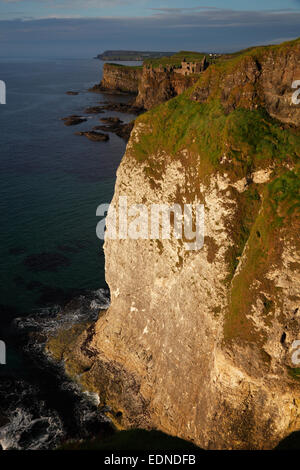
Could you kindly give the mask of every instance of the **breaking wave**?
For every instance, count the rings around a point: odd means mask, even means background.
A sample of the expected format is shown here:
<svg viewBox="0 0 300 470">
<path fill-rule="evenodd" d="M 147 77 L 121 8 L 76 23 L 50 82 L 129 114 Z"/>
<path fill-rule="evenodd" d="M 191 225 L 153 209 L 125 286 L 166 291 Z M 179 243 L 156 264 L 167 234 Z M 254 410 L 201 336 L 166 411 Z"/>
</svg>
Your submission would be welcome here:
<svg viewBox="0 0 300 470">
<path fill-rule="evenodd" d="M 30 369 L 25 378 L 7 377 L 1 378 L 0 387 L 0 444 L 3 450 L 36 450 L 53 449 L 63 442 L 72 439 L 82 439 L 90 437 L 102 432 L 108 424 L 108 420 L 98 407 L 100 398 L 94 393 L 83 392 L 79 386 L 65 376 L 63 366 L 55 364 L 44 354 L 44 345 L 48 336 L 63 328 L 68 328 L 74 324 L 89 321 L 96 321 L 100 311 L 109 307 L 109 295 L 107 290 L 100 289 L 74 299 L 63 309 L 59 306 L 42 309 L 29 316 L 15 319 L 14 324 L 17 330 L 26 338 L 23 348 Z"/>
</svg>

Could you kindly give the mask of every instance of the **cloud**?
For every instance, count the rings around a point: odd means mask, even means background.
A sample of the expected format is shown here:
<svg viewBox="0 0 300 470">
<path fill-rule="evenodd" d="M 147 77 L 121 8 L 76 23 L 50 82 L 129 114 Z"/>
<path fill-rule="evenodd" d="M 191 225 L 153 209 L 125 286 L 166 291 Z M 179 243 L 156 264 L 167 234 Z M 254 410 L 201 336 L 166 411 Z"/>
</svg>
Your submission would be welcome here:
<svg viewBox="0 0 300 470">
<path fill-rule="evenodd" d="M 6 55 L 4 51 L 26 51 L 27 55 L 32 55 L 38 50 L 42 50 L 52 54 L 65 54 L 74 56 L 89 57 L 107 48 L 111 49 L 170 50 L 188 49 L 202 51 L 222 51 L 236 50 L 253 45 L 280 42 L 277 38 L 294 38 L 299 36 L 300 16 L 300 11 L 277 10 L 261 11 L 239 11 L 227 9 L 209 9 L 204 6 L 196 9 L 157 9 L 151 15 L 143 17 L 61 18 L 51 18 L 35 19 L 25 18 L 12 21 L 0 21 L 1 40 L 0 45 L 0 55 Z"/>
<path fill-rule="evenodd" d="M 154 11 L 158 11 L 168 13 L 180 13 L 193 11 L 206 10 L 218 10 L 219 8 L 211 6 L 198 6 L 194 7 L 190 7 L 172 8 L 165 7 L 155 8 L 149 8 L 149 10 Z"/>
<path fill-rule="evenodd" d="M 57 8 L 63 8 L 71 6 L 74 8 L 78 7 L 85 8 L 86 6 L 97 7 L 118 6 L 131 3 L 134 3 L 134 0 L 31 0 L 31 3 L 35 3 L 39 5 L 46 5 Z M 3 3 L 25 3 L 27 0 L 0 0 L 0 4 Z"/>
</svg>

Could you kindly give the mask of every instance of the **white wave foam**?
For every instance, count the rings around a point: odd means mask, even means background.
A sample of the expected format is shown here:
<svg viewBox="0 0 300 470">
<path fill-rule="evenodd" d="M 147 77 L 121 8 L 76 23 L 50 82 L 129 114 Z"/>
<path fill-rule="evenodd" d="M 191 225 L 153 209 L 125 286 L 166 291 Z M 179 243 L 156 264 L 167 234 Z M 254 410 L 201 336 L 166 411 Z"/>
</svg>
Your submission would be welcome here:
<svg viewBox="0 0 300 470">
<path fill-rule="evenodd" d="M 0 443 L 3 449 L 38 450 L 55 448 L 63 438 L 67 438 L 62 420 L 59 414 L 38 397 L 39 389 L 27 382 L 18 380 L 9 388 L 2 390 L 0 385 L 0 394 L 9 398 L 10 406 L 6 413 L 9 422 L 0 428 Z M 59 306 L 41 309 L 29 316 L 15 319 L 14 324 L 20 331 L 35 331 L 39 335 L 30 335 L 25 350 L 49 368 L 51 362 L 44 352 L 44 347 L 47 336 L 63 328 L 68 328 L 76 323 L 96 321 L 100 311 L 109 307 L 109 299 L 108 290 L 99 289 L 84 296 L 77 297 L 63 309 Z M 63 365 L 52 365 L 60 379 L 60 389 L 69 391 L 74 398 L 74 416 L 79 433 L 83 436 L 88 437 L 91 424 L 107 422 L 108 418 L 99 411 L 100 397 L 95 393 L 83 392 L 79 385 L 69 380 L 64 374 Z"/>
</svg>

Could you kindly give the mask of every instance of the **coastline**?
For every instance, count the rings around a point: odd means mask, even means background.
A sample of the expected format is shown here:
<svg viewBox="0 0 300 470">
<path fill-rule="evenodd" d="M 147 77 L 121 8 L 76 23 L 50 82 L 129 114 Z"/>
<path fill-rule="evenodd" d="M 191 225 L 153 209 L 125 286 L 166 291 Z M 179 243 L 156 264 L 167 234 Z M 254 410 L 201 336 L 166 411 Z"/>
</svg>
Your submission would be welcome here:
<svg viewBox="0 0 300 470">
<path fill-rule="evenodd" d="M 294 274 L 294 266 L 283 261 L 293 259 L 299 248 L 297 209 L 299 196 L 299 109 L 290 107 L 290 82 L 299 70 L 299 39 L 277 46 L 254 48 L 225 59 L 203 71 L 195 86 L 138 117 L 124 156 L 118 170 L 113 203 L 126 191 L 129 202 L 147 205 L 167 201 L 178 204 L 199 202 L 205 207 L 207 224 L 203 249 L 187 252 L 183 243 L 174 235 L 156 244 L 143 239 L 133 240 L 128 237 L 121 241 L 107 238 L 104 247 L 106 258 L 106 278 L 112 294 L 111 304 L 106 314 L 97 321 L 95 329 L 78 339 L 71 354 L 86 370 L 84 381 L 113 409 L 121 427 L 155 428 L 191 441 L 206 449 L 272 449 L 299 427 L 299 398 L 298 369 L 292 366 L 289 350 L 298 333 L 299 274 Z M 289 74 L 285 75 L 285 92 L 278 98 L 282 65 L 288 61 Z M 281 284 L 283 274 L 289 282 Z"/>
<path fill-rule="evenodd" d="M 1 367 L 1 382 L 0 386 L 1 408 L 0 440 L 2 448 L 31 449 L 54 449 L 67 435 L 71 438 L 86 438 L 96 432 L 109 435 L 112 431 L 104 415 L 98 414 L 93 395 L 88 396 L 64 376 L 61 366 L 55 364 L 42 354 L 42 346 L 45 335 L 43 328 L 49 330 L 59 323 L 60 310 L 57 305 L 66 305 L 72 300 L 88 298 L 95 284 L 105 287 L 104 275 L 99 268 L 104 263 L 99 240 L 96 253 L 89 241 L 89 232 L 93 236 L 97 220 L 92 217 L 99 202 L 109 202 L 115 181 L 109 174 L 114 174 L 124 150 L 126 137 L 111 135 L 110 144 L 94 144 L 87 141 L 78 142 L 78 137 L 73 137 L 73 128 L 65 128 L 60 120 L 63 109 L 76 110 L 95 104 L 95 94 L 86 92 L 98 77 L 93 71 L 96 65 L 99 74 L 99 66 L 91 61 L 55 61 L 56 80 L 55 89 L 60 105 L 49 103 L 47 111 L 42 103 L 53 94 L 53 86 L 48 68 L 53 66 L 51 61 L 35 62 L 37 61 L 21 61 L 19 68 L 31 74 L 35 68 L 45 75 L 45 86 L 41 81 L 41 112 L 36 96 L 31 106 L 42 116 L 47 113 L 47 119 L 53 124 L 43 131 L 43 135 L 51 134 L 57 143 L 40 155 L 37 138 L 31 134 L 33 144 L 22 141 L 23 135 L 19 134 L 18 140 L 22 146 L 22 160 L 34 158 L 33 149 L 37 146 L 39 161 L 28 165 L 27 174 L 33 173 L 32 184 L 37 194 L 43 191 L 43 186 L 38 186 L 34 168 L 40 169 L 44 157 L 47 177 L 51 183 L 48 166 L 53 170 L 64 159 L 66 163 L 59 179 L 52 183 L 58 196 L 54 206 L 61 207 L 60 192 L 64 193 L 67 188 L 69 203 L 67 208 L 74 219 L 73 195 L 74 179 L 76 186 L 88 193 L 89 188 L 95 188 L 88 197 L 85 213 L 93 213 L 86 228 L 87 238 L 84 231 L 70 240 L 74 223 L 69 220 L 64 234 L 59 234 L 46 244 L 48 249 L 37 246 L 28 251 L 25 223 L 22 246 L 17 237 L 10 236 L 2 245 L 8 263 L 14 262 L 15 270 L 12 288 L 6 279 L 6 293 L 18 291 L 18 295 L 8 299 L 2 298 L 9 305 L 1 305 L 2 335 L 8 347 L 7 365 Z M 119 115 L 124 126 L 136 115 L 128 113 L 131 107 L 125 104 L 129 97 L 113 94 L 109 101 L 103 96 L 104 102 L 100 105 L 108 108 L 110 103 L 113 109 L 103 109 L 101 114 L 86 114 L 86 121 L 77 124 L 86 127 L 99 118 Z M 20 102 L 15 110 L 20 110 L 20 120 L 25 118 L 28 106 L 27 101 L 27 89 L 20 91 L 24 101 L 24 111 Z M 76 263 L 81 257 L 85 260 L 85 278 L 75 281 L 77 274 Z M 4 115 L 10 108 L 4 108 L 2 125 L 9 136 L 11 121 Z M 68 70 L 82 68 L 77 79 L 73 80 Z M 46 119 L 36 116 L 36 129 L 42 128 Z M 35 232 L 30 218 L 27 230 L 31 239 Z M 84 253 L 88 251 L 93 259 L 93 267 L 87 268 L 88 256 Z M 12 65 L 6 67 L 9 81 L 9 70 L 16 68 L 15 61 L 10 61 Z M 86 69 L 92 78 L 92 83 L 86 82 Z M 15 79 L 17 91 L 23 76 L 19 73 L 20 79 Z M 76 308 L 70 321 L 77 322 Z M 89 161 L 95 163 L 95 168 L 90 172 Z M 105 161 L 101 164 L 101 155 L 109 164 L 109 173 Z M 77 91 L 66 94 L 66 82 L 69 89 Z M 18 116 L 12 115 L 16 126 Z M 34 197 L 29 207 L 35 207 Z M 80 210 L 78 218 L 85 220 Z M 18 180 L 19 190 L 22 195 L 22 188 Z M 119 129 L 106 129 L 107 133 Z M 90 153 L 89 160 L 85 157 L 86 152 Z M 13 306 L 17 299 L 21 305 Z M 70 179 L 70 189 L 65 187 Z M 87 319 L 90 314 L 85 308 Z M 10 96 L 10 104 L 15 105 Z M 123 109 L 118 114 L 118 106 Z M 7 166 L 15 162 L 9 160 Z M 41 206 L 37 207 L 37 217 Z M 59 152 L 64 152 L 62 159 Z"/>
<path fill-rule="evenodd" d="M 111 303 L 102 309 L 93 299 L 84 309 L 86 316 L 73 323 L 63 322 L 59 328 L 48 332 L 43 343 L 47 358 L 61 366 L 64 374 L 93 400 L 96 408 L 116 429 L 153 428 L 209 449 L 272 449 L 299 427 L 299 369 L 293 366 L 289 351 L 298 334 L 299 266 L 297 255 L 299 244 L 297 237 L 299 198 L 299 109 L 291 110 L 289 81 L 299 69 L 299 40 L 272 47 L 253 48 L 204 69 L 193 87 L 159 96 L 160 106 L 152 101 L 156 91 L 142 95 L 145 83 L 139 82 L 139 93 L 152 109 L 137 118 L 118 171 L 112 203 L 125 192 L 131 202 L 146 205 L 167 201 L 179 204 L 201 203 L 207 212 L 206 243 L 199 250 L 185 251 L 185 244 L 174 235 L 154 243 L 128 237 L 121 242 L 109 238 L 105 239 L 106 277 L 111 293 Z M 128 112 L 132 105 L 116 102 L 87 107 L 83 114 L 71 115 L 64 120 L 68 128 L 74 125 L 87 130 L 76 133 L 90 138 L 93 148 L 105 149 L 111 137 L 97 131 L 104 130 L 112 134 L 122 130 L 120 117 L 114 116 L 100 118 L 101 124 L 90 129 L 90 120 L 99 118 L 105 111 Z M 26 257 L 24 264 L 30 270 L 44 263 L 52 269 L 69 265 L 66 257 L 43 253 Z M 78 307 L 71 303 L 66 310 L 49 315 L 60 323 L 70 309 L 78 320 Z M 284 93 L 278 96 L 282 63 L 288 62 L 291 74 L 285 76 Z M 159 76 L 151 67 L 142 69 L 146 80 Z M 157 73 L 174 78 L 174 68 L 160 69 Z M 96 316 L 89 318 L 90 310 L 96 310 Z M 273 73 L 269 79 L 270 62 Z"/>
</svg>

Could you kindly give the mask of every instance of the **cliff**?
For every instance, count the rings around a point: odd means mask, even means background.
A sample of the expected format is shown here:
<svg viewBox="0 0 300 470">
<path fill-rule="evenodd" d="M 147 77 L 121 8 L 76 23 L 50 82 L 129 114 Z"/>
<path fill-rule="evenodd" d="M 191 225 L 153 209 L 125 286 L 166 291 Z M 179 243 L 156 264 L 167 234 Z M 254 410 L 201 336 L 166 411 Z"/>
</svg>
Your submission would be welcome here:
<svg viewBox="0 0 300 470">
<path fill-rule="evenodd" d="M 300 106 L 291 105 L 293 90 L 292 86 L 294 81 L 299 80 L 300 75 L 299 54 L 299 41 L 295 41 L 292 46 L 285 44 L 278 46 L 260 47 L 249 50 L 243 53 L 234 55 L 228 60 L 221 60 L 211 67 L 198 83 L 192 95 L 192 99 L 199 102 L 206 102 L 217 97 L 221 102 L 226 114 L 239 107 L 253 110 L 262 107 L 267 111 L 269 115 L 276 118 L 282 122 L 293 124 L 299 127 L 300 119 Z"/>
<path fill-rule="evenodd" d="M 135 102 L 135 106 L 148 110 L 155 106 L 164 102 L 182 93 L 193 85 L 198 81 L 199 76 L 197 75 L 184 76 L 174 69 L 162 68 L 154 68 L 144 65 L 138 89 L 138 95 Z"/>
<path fill-rule="evenodd" d="M 182 51 L 175 54 L 171 57 L 165 57 L 157 59 L 150 59 L 144 62 L 143 71 L 139 81 L 138 95 L 134 104 L 138 107 L 148 110 L 155 106 L 171 99 L 181 94 L 197 82 L 199 78 L 199 73 L 204 71 L 208 67 L 209 63 L 206 58 L 206 54 L 186 51 Z M 183 62 L 187 66 L 191 63 L 198 63 L 198 73 L 192 73 L 188 72 L 189 66 L 183 71 L 182 66 Z"/>
<path fill-rule="evenodd" d="M 142 67 L 135 67 L 127 66 L 116 64 L 112 64 L 106 63 L 103 67 L 103 76 L 100 84 L 93 87 L 92 91 L 116 91 L 127 92 L 137 94 L 138 92 L 138 85 L 142 72 Z"/>
<path fill-rule="evenodd" d="M 300 429 L 300 369 L 292 362 L 293 342 L 300 338 L 300 193 L 300 105 L 292 104 L 292 82 L 300 78 L 300 40 L 278 46 L 252 49 L 209 67 L 192 87 L 179 96 L 138 117 L 124 156 L 117 173 L 117 180 L 112 205 L 118 207 L 119 196 L 127 196 L 129 204 L 180 204 L 205 204 L 205 235 L 203 249 L 188 251 L 183 241 L 174 235 L 169 239 L 105 239 L 106 277 L 111 293 L 111 306 L 103 316 L 62 353 L 68 371 L 89 389 L 98 392 L 102 403 L 111 407 L 111 415 L 119 427 L 155 428 L 188 440 L 208 449 L 269 449 L 294 430 Z M 113 220 L 107 219 L 108 230 Z"/>
<path fill-rule="evenodd" d="M 99 85 L 95 85 L 90 91 L 130 92 L 138 95 L 134 104 L 136 107 L 147 110 L 172 98 L 182 93 L 196 83 L 199 78 L 199 74 L 192 74 L 185 76 L 180 69 L 181 63 L 183 59 L 194 60 L 199 61 L 201 70 L 203 70 L 209 65 L 204 54 L 187 52 L 181 52 L 169 57 L 165 57 L 146 60 L 143 66 L 134 67 L 108 63 L 104 64 L 103 71 L 103 76 Z"/>
</svg>

